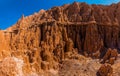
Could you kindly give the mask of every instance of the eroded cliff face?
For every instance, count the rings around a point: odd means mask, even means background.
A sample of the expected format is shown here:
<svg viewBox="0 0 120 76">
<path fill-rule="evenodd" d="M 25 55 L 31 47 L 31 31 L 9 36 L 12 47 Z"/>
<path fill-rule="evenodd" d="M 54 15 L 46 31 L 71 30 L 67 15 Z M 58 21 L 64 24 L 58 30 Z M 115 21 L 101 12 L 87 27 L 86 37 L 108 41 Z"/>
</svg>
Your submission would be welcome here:
<svg viewBox="0 0 120 76">
<path fill-rule="evenodd" d="M 0 53 L 1 67 L 5 67 L 3 65 L 6 57 L 10 57 L 8 62 L 12 63 L 11 62 L 11 61 L 15 63 L 17 59 L 15 58 L 21 59 L 22 74 L 19 76 L 35 75 L 35 76 L 39 75 L 43 72 L 41 71 L 46 71 L 50 69 L 59 69 L 59 66 L 62 61 L 68 59 L 74 59 L 81 60 L 81 54 L 87 57 L 98 58 L 103 58 L 102 62 L 106 63 L 108 59 L 108 63 L 113 64 L 117 57 L 120 47 L 120 10 L 119 12 L 120 7 L 120 3 L 107 6 L 97 5 L 89 5 L 85 3 L 81 3 L 73 2 L 75 3 L 71 4 L 64 5 L 60 7 L 54 7 L 49 10 L 45 11 L 46 10 L 40 10 L 40 12 L 39 12 L 27 17 L 22 16 L 21 18 L 16 24 L 9 28 L 5 30 L 1 30 L 0 33 Z M 0 73 L 6 74 L 5 76 L 10 74 L 5 71 L 0 70 Z M 111 57 L 112 58 L 113 58 L 112 62 L 110 62 Z M 112 48 L 110 52 L 108 48 Z M 18 74 L 16 73 L 17 74 L 13 74 L 13 76 Z M 6 68 L 10 68 L 6 66 L 5 69 Z"/>
</svg>

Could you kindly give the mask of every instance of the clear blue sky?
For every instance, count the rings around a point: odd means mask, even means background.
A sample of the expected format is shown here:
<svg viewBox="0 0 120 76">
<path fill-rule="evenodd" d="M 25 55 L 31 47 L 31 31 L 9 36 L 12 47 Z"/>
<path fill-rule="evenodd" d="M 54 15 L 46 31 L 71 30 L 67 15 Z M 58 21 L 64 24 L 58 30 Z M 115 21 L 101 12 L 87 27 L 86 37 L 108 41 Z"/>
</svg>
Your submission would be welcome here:
<svg viewBox="0 0 120 76">
<path fill-rule="evenodd" d="M 112 3 L 116 3 L 120 1 L 120 0 L 0 0 L 0 28 L 3 29 L 4 29 L 16 23 L 17 21 L 21 16 L 23 13 L 26 17 L 27 16 L 34 13 L 35 12 L 37 12 L 41 9 L 46 9 L 46 10 L 54 6 L 59 6 L 67 3 L 71 3 L 75 1 L 80 2 L 85 2 L 89 4 L 101 4 L 108 5 Z"/>
</svg>

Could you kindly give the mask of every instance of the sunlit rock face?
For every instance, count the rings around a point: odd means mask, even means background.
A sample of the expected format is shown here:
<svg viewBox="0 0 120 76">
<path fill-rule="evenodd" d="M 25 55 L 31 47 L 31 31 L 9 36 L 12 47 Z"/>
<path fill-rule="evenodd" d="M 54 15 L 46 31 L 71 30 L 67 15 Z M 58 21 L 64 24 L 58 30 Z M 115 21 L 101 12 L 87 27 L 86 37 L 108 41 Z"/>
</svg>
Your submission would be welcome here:
<svg viewBox="0 0 120 76">
<path fill-rule="evenodd" d="M 1 63 L 0 68 L 1 68 L 0 72 L 0 76 L 39 76 L 43 75 L 47 76 L 59 76 L 63 75 L 61 73 L 65 74 L 64 71 L 66 71 L 68 67 L 66 63 L 74 63 L 69 65 L 73 68 L 69 69 L 69 70 L 74 69 L 74 65 L 78 65 L 79 66 L 84 65 L 84 69 L 80 69 L 77 74 L 75 73 L 77 69 L 74 71 L 75 75 L 86 76 L 93 74 L 92 76 L 96 76 L 97 71 L 100 67 L 101 63 L 105 63 L 112 64 L 113 66 L 113 70 L 117 74 L 115 75 L 120 74 L 114 70 L 115 65 L 117 65 L 118 66 L 115 61 L 118 57 L 120 46 L 120 10 L 119 12 L 120 7 L 120 3 L 107 6 L 99 5 L 89 5 L 85 3 L 79 3 L 75 2 L 72 4 L 67 4 L 60 7 L 54 7 L 49 10 L 41 10 L 37 13 L 35 13 L 32 15 L 26 17 L 22 16 L 15 25 L 12 26 L 5 30 L 0 30 L 0 65 Z M 92 63 L 96 65 L 91 65 L 87 71 L 87 73 L 82 71 L 87 69 L 87 65 Z M 90 57 L 96 60 L 93 62 L 94 60 L 85 57 Z M 75 60 L 79 60 L 74 62 L 73 62 L 72 59 Z M 95 68 L 91 70 L 90 69 L 91 67 Z M 95 59 L 101 59 L 101 61 L 97 60 Z M 68 72 L 68 76 L 70 76 L 69 74 Z M 9 70 L 12 69 L 13 71 Z M 80 63 L 82 64 L 77 64 Z"/>
<path fill-rule="evenodd" d="M 4 58 L 5 59 L 1 62 L 3 63 L 0 63 L 0 75 L 3 76 L 10 76 L 8 75 L 15 76 L 23 76 L 23 70 L 22 69 L 23 65 L 23 61 L 17 58 L 13 57 L 8 57 Z"/>
</svg>

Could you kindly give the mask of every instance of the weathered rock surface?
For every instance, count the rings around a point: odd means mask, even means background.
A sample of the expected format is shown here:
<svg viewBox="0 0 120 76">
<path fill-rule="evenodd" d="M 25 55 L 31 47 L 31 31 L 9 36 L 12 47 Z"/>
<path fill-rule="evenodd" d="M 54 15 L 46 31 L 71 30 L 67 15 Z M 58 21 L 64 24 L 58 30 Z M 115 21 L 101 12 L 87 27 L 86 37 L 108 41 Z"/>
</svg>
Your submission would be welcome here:
<svg viewBox="0 0 120 76">
<path fill-rule="evenodd" d="M 113 67 L 112 69 L 111 65 L 105 64 L 103 65 L 102 65 L 98 71 L 97 76 L 112 76 L 113 72 Z"/>
<path fill-rule="evenodd" d="M 6 57 L 2 62 L 1 64 L 0 62 L 0 76 L 17 76 L 20 75 L 18 76 L 23 76 L 23 70 L 22 69 L 23 65 L 23 61 L 20 59 L 13 57 Z"/>
<path fill-rule="evenodd" d="M 118 56 L 118 53 L 116 49 L 111 50 L 113 49 L 108 49 L 106 53 L 103 58 L 103 63 L 108 62 L 106 63 L 114 64 L 114 63 Z"/>
<path fill-rule="evenodd" d="M 60 63 L 66 59 L 74 59 L 79 60 L 80 58 L 80 54 L 81 54 L 87 57 L 98 58 L 102 58 L 103 62 L 107 62 L 113 65 L 115 61 L 119 52 L 120 46 L 120 3 L 107 6 L 101 5 L 89 5 L 85 3 L 81 3 L 73 2 L 75 3 L 71 4 L 64 5 L 60 7 L 54 7 L 49 10 L 42 10 L 27 17 L 22 16 L 16 24 L 5 30 L 0 30 L 0 58 L 1 64 L 5 64 L 4 63 L 4 59 L 6 59 L 6 57 L 14 57 L 23 60 L 23 75 L 27 76 L 28 75 L 38 76 L 42 74 L 43 71 L 48 71 L 51 69 L 58 70 L 59 68 L 59 63 Z M 4 75 L 4 73 L 8 72 L 12 72 L 10 70 L 6 71 L 0 70 L 1 74 L 1 76 L 12 75 L 12 73 Z M 15 63 L 14 59 L 8 58 L 8 63 L 10 59 L 11 60 Z M 6 63 L 6 68 L 11 68 L 13 67 L 9 67 Z M 3 68 L 5 67 L 1 65 L 0 67 Z M 91 73 L 86 73 L 89 74 L 85 76 L 87 76 Z"/>
</svg>

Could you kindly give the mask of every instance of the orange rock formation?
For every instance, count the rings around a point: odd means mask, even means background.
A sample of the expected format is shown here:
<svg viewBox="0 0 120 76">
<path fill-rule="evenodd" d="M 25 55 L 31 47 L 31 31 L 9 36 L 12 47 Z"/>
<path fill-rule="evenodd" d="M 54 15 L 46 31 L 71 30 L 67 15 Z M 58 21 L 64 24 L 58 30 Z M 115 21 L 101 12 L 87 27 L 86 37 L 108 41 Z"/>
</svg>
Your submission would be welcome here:
<svg viewBox="0 0 120 76">
<path fill-rule="evenodd" d="M 4 62 L 6 57 L 11 60 L 7 62 L 13 63 L 12 64 L 12 65 L 16 62 L 13 57 L 23 60 L 23 72 L 24 76 L 26 76 L 29 74 L 34 75 L 39 74 L 44 70 L 55 69 L 59 69 L 59 66 L 58 68 L 60 62 L 66 59 L 79 59 L 79 54 L 81 54 L 87 57 L 98 58 L 103 58 L 104 62 L 108 61 L 112 65 L 117 56 L 118 52 L 120 48 L 120 10 L 119 12 L 120 7 L 120 3 L 107 6 L 99 5 L 89 5 L 85 3 L 81 3 L 73 2 L 75 3 L 71 4 L 64 5 L 60 7 L 54 7 L 49 10 L 42 10 L 39 12 L 32 15 L 26 17 L 22 16 L 16 24 L 12 26 L 5 30 L 0 30 L 0 59 L 1 63 L 0 68 L 4 68 L 5 67 L 9 69 L 10 68 L 6 63 L 6 66 L 3 66 L 5 62 Z M 11 73 L 6 75 L 6 71 L 0 70 L 0 73 L 3 73 L 3 76 L 10 75 Z M 118 50 L 112 50 L 107 48 L 114 48 Z M 115 58 L 114 60 L 113 58 L 114 56 Z M 8 73 L 11 71 L 7 71 Z M 17 64 L 14 65 L 17 66 Z M 36 74 L 33 73 L 35 72 Z"/>
</svg>

